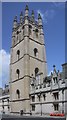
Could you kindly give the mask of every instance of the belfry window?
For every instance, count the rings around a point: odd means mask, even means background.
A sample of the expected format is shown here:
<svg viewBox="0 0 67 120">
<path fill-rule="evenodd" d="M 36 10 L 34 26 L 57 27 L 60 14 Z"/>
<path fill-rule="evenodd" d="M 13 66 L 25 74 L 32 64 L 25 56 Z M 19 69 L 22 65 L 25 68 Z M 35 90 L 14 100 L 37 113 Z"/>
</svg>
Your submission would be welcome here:
<svg viewBox="0 0 67 120">
<path fill-rule="evenodd" d="M 23 36 L 24 34 L 24 26 L 22 27 L 23 31 Z"/>
<path fill-rule="evenodd" d="M 19 61 L 20 54 L 20 50 L 17 50 L 17 55 Z"/>
<path fill-rule="evenodd" d="M 17 36 L 19 33 L 19 31 L 17 31 Z"/>
<path fill-rule="evenodd" d="M 19 31 L 17 31 L 17 41 L 18 39 Z"/>
<path fill-rule="evenodd" d="M 31 31 L 32 27 L 33 26 L 29 25 L 29 35 L 31 35 Z"/>
<path fill-rule="evenodd" d="M 38 52 L 38 49 L 36 48 L 34 48 L 34 56 L 37 56 Z"/>
<path fill-rule="evenodd" d="M 35 33 L 37 38 L 38 38 L 38 29 L 35 29 Z"/>
<path fill-rule="evenodd" d="M 38 68 L 35 68 L 35 76 L 38 74 L 39 70 Z"/>
<path fill-rule="evenodd" d="M 20 93 L 19 89 L 16 90 L 17 98 L 20 98 Z"/>
<path fill-rule="evenodd" d="M 16 71 L 18 78 L 19 79 L 20 72 L 18 68 Z"/>
</svg>

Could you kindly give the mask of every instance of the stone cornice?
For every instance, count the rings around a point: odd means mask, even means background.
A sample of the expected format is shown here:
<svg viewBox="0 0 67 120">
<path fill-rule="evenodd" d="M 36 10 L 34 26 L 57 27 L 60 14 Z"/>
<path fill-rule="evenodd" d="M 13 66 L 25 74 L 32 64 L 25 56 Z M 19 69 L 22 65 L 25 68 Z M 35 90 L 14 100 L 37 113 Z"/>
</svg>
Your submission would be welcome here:
<svg viewBox="0 0 67 120">
<path fill-rule="evenodd" d="M 24 58 L 24 56 L 28 55 L 29 57 L 37 60 L 41 62 L 43 62 L 47 63 L 47 62 L 40 59 L 36 57 L 32 56 L 28 54 L 24 54 L 23 56 L 14 62 L 9 64 L 11 65 L 17 63 L 19 61 Z"/>
<path fill-rule="evenodd" d="M 21 98 L 13 100 L 9 101 L 12 102 L 24 101 L 30 100 L 30 98 L 20 99 Z"/>
</svg>

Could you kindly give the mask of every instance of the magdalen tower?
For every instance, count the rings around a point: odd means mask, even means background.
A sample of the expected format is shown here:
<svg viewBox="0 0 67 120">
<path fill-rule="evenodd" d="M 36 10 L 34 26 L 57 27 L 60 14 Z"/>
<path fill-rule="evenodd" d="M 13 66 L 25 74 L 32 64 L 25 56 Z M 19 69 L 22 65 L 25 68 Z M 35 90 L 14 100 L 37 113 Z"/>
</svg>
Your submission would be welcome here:
<svg viewBox="0 0 67 120">
<path fill-rule="evenodd" d="M 30 94 L 30 88 L 31 78 L 34 77 L 36 82 L 42 83 L 45 76 L 47 76 L 47 65 L 46 58 L 45 43 L 43 29 L 42 19 L 40 14 L 38 14 L 38 21 L 35 20 L 35 17 L 33 9 L 31 15 L 31 16 L 28 15 L 29 9 L 27 5 L 26 4 L 25 11 L 25 16 L 21 11 L 20 17 L 20 21 L 18 24 L 17 17 L 16 15 L 13 22 L 12 37 L 11 55 L 10 66 L 10 98 L 11 112 L 14 113 L 18 113 L 22 110 L 24 111 L 22 112 L 29 113 L 31 110 L 30 101 L 30 97 L 29 92 Z M 38 82 L 37 79 L 37 78 L 38 74 L 40 78 Z"/>
</svg>

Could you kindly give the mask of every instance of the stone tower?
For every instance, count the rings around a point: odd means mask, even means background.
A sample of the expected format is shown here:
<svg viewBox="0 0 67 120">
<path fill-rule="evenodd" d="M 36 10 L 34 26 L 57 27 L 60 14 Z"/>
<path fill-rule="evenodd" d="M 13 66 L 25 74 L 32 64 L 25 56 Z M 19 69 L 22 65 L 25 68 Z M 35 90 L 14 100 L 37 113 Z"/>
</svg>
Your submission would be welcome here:
<svg viewBox="0 0 67 120">
<path fill-rule="evenodd" d="M 38 14 L 38 21 L 36 22 L 35 20 L 34 11 L 32 11 L 31 16 L 30 18 L 28 14 L 29 10 L 27 5 L 26 4 L 25 13 L 24 17 L 23 18 L 23 14 L 21 11 L 20 17 L 20 21 L 18 24 L 17 17 L 16 15 L 13 22 L 12 39 L 11 55 L 10 68 L 10 92 L 11 108 L 11 112 L 14 113 L 19 113 L 21 109 L 22 110 L 26 113 L 29 113 L 31 109 L 30 106 L 30 99 L 29 95 L 30 91 L 30 84 L 32 76 L 36 79 L 38 74 L 40 74 L 40 82 L 42 82 L 44 77 L 47 76 L 47 69 L 46 54 L 45 50 L 44 35 L 43 30 L 42 19 L 40 14 Z"/>
</svg>

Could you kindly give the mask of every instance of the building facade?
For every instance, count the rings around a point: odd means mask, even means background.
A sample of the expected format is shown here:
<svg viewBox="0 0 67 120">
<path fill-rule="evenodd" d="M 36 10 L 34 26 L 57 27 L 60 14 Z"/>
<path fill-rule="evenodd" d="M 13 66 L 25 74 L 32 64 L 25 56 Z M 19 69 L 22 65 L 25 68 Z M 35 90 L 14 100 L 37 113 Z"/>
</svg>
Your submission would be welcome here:
<svg viewBox="0 0 67 120">
<path fill-rule="evenodd" d="M 17 18 L 16 16 L 13 23 L 12 40 L 11 54 L 10 71 L 10 92 L 11 108 L 11 112 L 15 113 L 19 113 L 22 109 L 25 113 L 30 113 L 31 110 L 30 105 L 30 98 L 29 94 L 30 92 L 30 88 L 31 78 L 33 77 L 37 79 L 38 79 L 38 74 L 40 74 L 40 81 L 37 80 L 37 85 L 39 81 L 39 83 L 41 83 L 43 82 L 43 78 L 47 76 L 47 68 L 46 55 L 44 39 L 43 27 L 42 23 L 42 19 L 39 13 L 38 17 L 38 21 L 36 23 L 34 15 L 34 11 L 32 11 L 31 16 L 31 17 L 28 16 L 28 12 L 29 10 L 27 5 L 26 5 L 24 18 L 21 11 L 20 18 L 20 23 L 17 22 Z"/>
<path fill-rule="evenodd" d="M 1 89 L 0 94 L 1 92 L 0 101 L 0 114 L 4 114 L 2 113 L 6 114 L 9 114 L 10 112 L 10 99 L 9 86 L 7 85 L 5 85 L 5 89 Z"/>
<path fill-rule="evenodd" d="M 62 65 L 62 73 L 56 70 L 55 65 L 54 66 L 53 65 L 54 69 L 50 76 L 47 75 L 47 65 L 46 56 L 45 43 L 43 29 L 42 19 L 40 14 L 38 14 L 38 21 L 35 21 L 35 18 L 34 11 L 32 11 L 31 16 L 30 18 L 28 14 L 29 10 L 29 9 L 27 5 L 26 4 L 25 13 L 24 17 L 21 11 L 20 17 L 20 21 L 18 24 L 17 17 L 16 15 L 15 18 L 13 22 L 12 39 L 11 53 L 10 68 L 10 101 L 11 113 L 14 113 L 19 114 L 22 109 L 23 113 L 24 114 L 28 114 L 43 115 L 52 113 L 56 112 L 59 113 L 63 113 L 67 114 L 67 76 L 66 72 L 67 68 L 67 63 Z"/>
<path fill-rule="evenodd" d="M 49 115 L 51 113 L 62 113 L 67 114 L 67 78 L 65 74 L 65 72 L 67 69 L 63 69 L 67 66 L 67 64 L 63 64 L 65 65 L 61 65 L 63 66 L 62 73 L 56 70 L 55 65 L 54 68 L 53 72 L 51 72 L 51 75 L 46 77 L 43 79 L 43 83 L 41 84 L 36 85 L 36 79 L 33 80 L 33 78 L 30 86 L 30 100 L 31 110 L 33 114 L 38 115 Z"/>
</svg>

